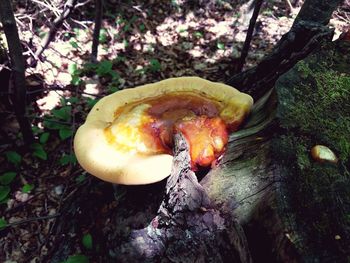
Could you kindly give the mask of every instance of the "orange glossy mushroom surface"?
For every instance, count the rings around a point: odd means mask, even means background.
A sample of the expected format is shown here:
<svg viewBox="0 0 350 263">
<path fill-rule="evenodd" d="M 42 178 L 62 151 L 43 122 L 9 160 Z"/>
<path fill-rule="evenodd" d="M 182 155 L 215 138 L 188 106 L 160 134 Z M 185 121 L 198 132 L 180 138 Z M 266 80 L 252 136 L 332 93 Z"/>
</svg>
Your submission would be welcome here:
<svg viewBox="0 0 350 263">
<path fill-rule="evenodd" d="M 182 132 L 189 143 L 192 165 L 193 169 L 209 166 L 224 152 L 228 139 L 228 133 L 237 129 L 249 112 L 252 105 L 251 97 L 223 84 L 216 83 L 193 77 L 186 77 L 182 78 L 171 79 L 133 89 L 121 91 L 106 97 L 96 104 L 89 114 L 85 124 L 79 129 L 75 138 L 75 149 L 78 161 L 86 170 L 100 178 L 112 182 L 124 184 L 143 184 L 155 182 L 163 179 L 170 174 L 172 160 L 173 136 L 176 132 Z"/>
</svg>

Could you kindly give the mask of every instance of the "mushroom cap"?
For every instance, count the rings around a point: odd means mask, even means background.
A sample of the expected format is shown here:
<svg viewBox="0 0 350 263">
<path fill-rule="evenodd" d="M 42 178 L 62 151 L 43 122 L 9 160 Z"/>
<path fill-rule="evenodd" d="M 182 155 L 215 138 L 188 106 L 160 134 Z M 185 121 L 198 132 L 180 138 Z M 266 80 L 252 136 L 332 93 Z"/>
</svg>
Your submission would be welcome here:
<svg viewBox="0 0 350 263">
<path fill-rule="evenodd" d="M 338 159 L 334 152 L 326 146 L 322 145 L 316 145 L 312 147 L 311 151 L 311 155 L 314 160 L 321 163 L 327 162 L 330 163 L 334 163 L 334 164 L 338 162 Z"/>
<path fill-rule="evenodd" d="M 165 153 L 156 153 L 148 154 L 143 144 L 136 149 L 121 149 L 117 147 L 111 142 L 106 130 L 109 127 L 114 123 L 123 122 L 123 114 L 129 115 L 126 120 L 128 122 L 136 122 L 136 127 L 139 120 L 137 105 L 141 104 L 140 109 L 142 113 L 143 102 L 149 99 L 157 98 L 174 94 L 191 94 L 209 99 L 220 105 L 219 116 L 230 126 L 236 128 L 249 113 L 254 100 L 248 95 L 240 92 L 232 87 L 224 84 L 213 82 L 196 77 L 181 77 L 164 80 L 153 84 L 149 84 L 130 89 L 119 91 L 103 98 L 94 106 L 88 115 L 84 124 L 78 129 L 74 138 L 74 148 L 77 159 L 81 166 L 87 171 L 93 175 L 103 180 L 119 184 L 133 185 L 154 183 L 162 180 L 170 175 L 173 157 L 169 154 Z M 127 141 L 129 136 L 136 136 L 134 130 L 119 134 L 114 129 L 113 133 L 118 135 L 117 141 Z M 127 111 L 127 113 L 116 114 L 119 110 L 131 105 L 135 105 L 132 111 Z"/>
</svg>

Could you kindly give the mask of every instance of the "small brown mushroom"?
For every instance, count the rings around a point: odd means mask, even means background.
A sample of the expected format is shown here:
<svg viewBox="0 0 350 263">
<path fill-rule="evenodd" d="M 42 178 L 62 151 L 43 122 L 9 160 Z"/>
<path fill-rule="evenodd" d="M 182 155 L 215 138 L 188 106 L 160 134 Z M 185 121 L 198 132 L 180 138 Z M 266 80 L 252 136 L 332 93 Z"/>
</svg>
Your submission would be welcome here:
<svg viewBox="0 0 350 263">
<path fill-rule="evenodd" d="M 103 98 L 95 105 L 88 115 L 86 121 L 78 130 L 74 139 L 74 147 L 77 158 L 82 167 L 90 173 L 104 180 L 120 184 L 147 184 L 159 181 L 170 175 L 172 163 L 173 134 L 177 132 L 182 132 L 189 142 L 193 168 L 208 166 L 223 153 L 228 140 L 228 133 L 236 130 L 250 111 L 253 101 L 250 96 L 224 84 L 212 82 L 195 77 L 170 78 L 156 83 L 119 91 Z"/>
<path fill-rule="evenodd" d="M 337 163 L 338 161 L 338 159 L 334 152 L 326 146 L 322 145 L 315 145 L 311 150 L 311 155 L 314 160 L 319 162 L 322 163 L 326 162 L 333 163 Z"/>
</svg>

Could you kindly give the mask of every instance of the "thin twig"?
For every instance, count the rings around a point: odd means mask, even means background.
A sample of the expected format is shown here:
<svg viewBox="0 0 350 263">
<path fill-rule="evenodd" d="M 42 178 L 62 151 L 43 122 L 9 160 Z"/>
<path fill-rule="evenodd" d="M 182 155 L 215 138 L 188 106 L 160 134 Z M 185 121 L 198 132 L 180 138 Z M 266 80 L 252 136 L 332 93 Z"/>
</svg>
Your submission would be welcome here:
<svg viewBox="0 0 350 263">
<path fill-rule="evenodd" d="M 91 60 L 92 62 L 96 62 L 97 60 L 98 48 L 99 42 L 99 38 L 102 20 L 103 10 L 103 0 L 95 0 L 96 11 L 95 16 L 95 25 L 93 33 L 93 38 L 91 56 Z"/>
<path fill-rule="evenodd" d="M 259 14 L 263 0 L 257 0 L 255 3 L 255 5 L 253 13 L 251 18 L 250 21 L 246 37 L 242 50 L 240 59 L 239 59 L 236 72 L 241 72 L 243 67 L 245 63 L 246 57 L 247 57 L 254 30 L 256 23 L 257 18 Z"/>
<path fill-rule="evenodd" d="M 44 39 L 40 47 L 36 52 L 36 56 L 40 58 L 45 49 L 47 48 L 50 43 L 55 37 L 56 34 L 58 30 L 63 24 L 65 20 L 69 17 L 71 13 L 74 9 L 75 8 L 76 0 L 68 0 L 65 5 L 63 10 L 59 17 L 55 19 L 53 24 L 51 27 L 49 32 Z"/>
<path fill-rule="evenodd" d="M 57 214 L 45 216 L 39 217 L 35 217 L 29 218 L 22 220 L 17 221 L 12 223 L 9 223 L 5 226 L 8 227 L 12 227 L 23 224 L 35 221 L 41 220 L 45 220 L 59 217 L 60 215 L 60 213 L 57 213 Z M 0 229 L 0 231 L 2 230 L 4 229 Z"/>
</svg>

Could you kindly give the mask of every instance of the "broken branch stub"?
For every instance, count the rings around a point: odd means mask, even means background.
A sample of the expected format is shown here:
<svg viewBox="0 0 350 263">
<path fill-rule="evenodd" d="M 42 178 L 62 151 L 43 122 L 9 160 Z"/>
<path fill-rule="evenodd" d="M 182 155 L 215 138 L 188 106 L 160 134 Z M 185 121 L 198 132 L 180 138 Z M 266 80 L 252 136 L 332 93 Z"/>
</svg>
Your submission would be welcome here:
<svg viewBox="0 0 350 263">
<path fill-rule="evenodd" d="M 174 138 L 175 144 L 175 151 L 171 175 L 168 179 L 166 187 L 166 193 L 157 215 L 146 228 L 131 231 L 128 241 L 111 249 L 111 255 L 120 262 L 140 261 L 165 262 L 204 262 L 208 261 L 223 262 L 229 260 L 232 262 L 251 262 L 251 258 L 249 252 L 247 242 L 243 230 L 236 220 L 229 217 L 212 207 L 207 194 L 204 189 L 198 182 L 195 174 L 191 169 L 191 163 L 188 144 L 182 134 L 176 134 Z"/>
</svg>

